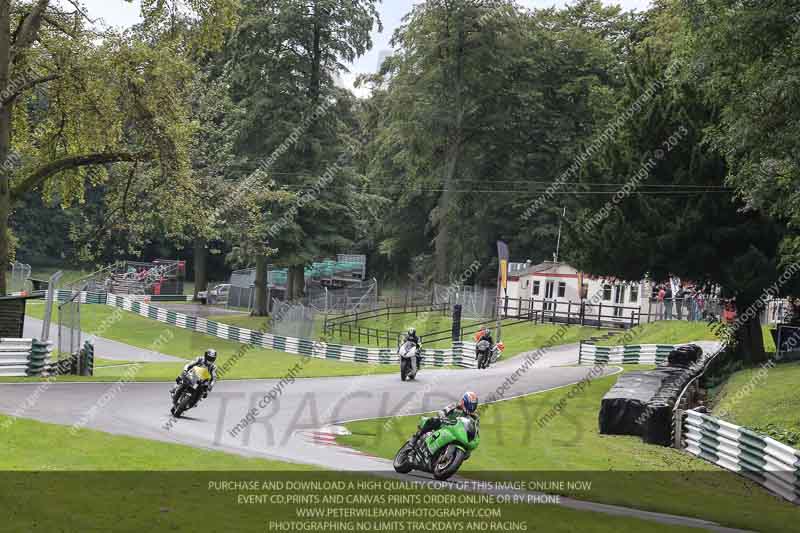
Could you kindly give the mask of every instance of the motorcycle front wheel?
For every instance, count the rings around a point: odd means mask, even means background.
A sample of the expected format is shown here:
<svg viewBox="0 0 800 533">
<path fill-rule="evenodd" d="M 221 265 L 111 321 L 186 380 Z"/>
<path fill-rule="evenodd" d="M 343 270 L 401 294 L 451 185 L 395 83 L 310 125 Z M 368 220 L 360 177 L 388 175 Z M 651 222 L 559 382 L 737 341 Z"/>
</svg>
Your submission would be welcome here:
<svg viewBox="0 0 800 533">
<path fill-rule="evenodd" d="M 173 414 L 176 418 L 181 416 L 187 409 L 191 401 L 192 395 L 191 393 L 184 392 L 182 396 L 179 400 L 177 404 L 173 409 Z"/>
<path fill-rule="evenodd" d="M 436 458 L 433 471 L 433 474 L 436 479 L 442 481 L 446 480 L 456 473 L 465 459 L 466 455 L 463 450 L 451 444 Z"/>
<path fill-rule="evenodd" d="M 393 466 L 396 472 L 404 474 L 409 473 L 413 468 L 410 456 L 412 449 L 410 443 L 406 442 L 397 453 L 394 459 Z"/>
</svg>

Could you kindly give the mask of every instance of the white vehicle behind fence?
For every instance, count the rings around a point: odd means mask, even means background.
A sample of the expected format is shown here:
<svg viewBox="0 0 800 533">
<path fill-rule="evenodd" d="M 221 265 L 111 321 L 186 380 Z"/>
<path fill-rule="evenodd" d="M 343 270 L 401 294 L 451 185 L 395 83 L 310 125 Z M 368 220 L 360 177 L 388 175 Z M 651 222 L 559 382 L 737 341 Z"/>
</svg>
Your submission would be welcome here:
<svg viewBox="0 0 800 533">
<path fill-rule="evenodd" d="M 209 291 L 200 291 L 197 295 L 198 300 L 205 304 L 209 304 L 226 303 L 229 295 L 231 284 L 219 284 Z"/>
</svg>

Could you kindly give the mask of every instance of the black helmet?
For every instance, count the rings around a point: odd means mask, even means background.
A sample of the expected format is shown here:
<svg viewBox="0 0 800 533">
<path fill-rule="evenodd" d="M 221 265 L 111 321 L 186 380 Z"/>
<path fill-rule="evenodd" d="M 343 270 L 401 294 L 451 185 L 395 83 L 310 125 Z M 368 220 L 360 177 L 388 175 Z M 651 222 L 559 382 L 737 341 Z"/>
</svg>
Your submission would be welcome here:
<svg viewBox="0 0 800 533">
<path fill-rule="evenodd" d="M 215 362 L 217 358 L 217 353 L 216 351 L 212 349 L 207 349 L 204 355 L 204 362 L 207 363 L 215 363 Z"/>
<path fill-rule="evenodd" d="M 416 336 L 416 329 L 414 328 L 410 328 L 408 331 L 408 335 L 411 336 Z"/>
</svg>

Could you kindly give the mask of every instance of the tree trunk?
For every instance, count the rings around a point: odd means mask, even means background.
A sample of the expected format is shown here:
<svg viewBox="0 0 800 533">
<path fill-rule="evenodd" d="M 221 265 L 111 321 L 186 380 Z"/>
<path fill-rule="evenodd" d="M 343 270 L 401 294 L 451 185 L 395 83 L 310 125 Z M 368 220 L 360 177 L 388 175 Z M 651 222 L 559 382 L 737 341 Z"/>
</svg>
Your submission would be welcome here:
<svg viewBox="0 0 800 533">
<path fill-rule="evenodd" d="M 11 152 L 11 127 L 12 103 L 0 107 L 0 295 L 5 295 L 7 288 L 6 271 L 10 259 L 9 226 L 9 220 L 11 212 L 10 179 L 11 172 L 6 164 Z M 9 1 L 0 1 L 0 94 L 5 94 L 9 83 L 10 67 L 10 24 Z"/>
<path fill-rule="evenodd" d="M 256 268 L 255 291 L 256 291 L 254 308 L 252 312 L 253 316 L 267 316 L 269 307 L 267 300 L 267 257 L 263 255 L 258 255 L 256 258 Z"/>
<path fill-rule="evenodd" d="M 763 334 L 759 316 L 756 316 L 751 319 L 740 326 L 736 332 L 736 349 L 735 354 L 736 358 L 749 365 L 757 365 L 767 361 L 767 356 L 764 346 Z M 742 306 L 738 313 L 743 312 L 746 307 Z"/>
<path fill-rule="evenodd" d="M 206 240 L 202 238 L 197 238 L 194 243 L 194 300 L 197 300 L 198 292 L 207 290 L 208 286 L 207 267 L 207 263 L 208 253 Z"/>
<path fill-rule="evenodd" d="M 449 220 L 448 222 L 451 199 L 450 185 L 455 171 L 455 157 L 449 155 L 445 172 L 445 178 L 443 184 L 443 189 L 437 205 L 437 219 L 435 222 L 437 226 L 437 232 L 434 241 L 434 262 L 435 268 L 434 277 L 435 283 L 447 284 L 449 279 L 448 256 L 448 252 L 450 245 Z"/>
<path fill-rule="evenodd" d="M 465 44 L 465 22 L 462 15 L 459 19 L 458 33 L 455 52 L 455 63 L 450 81 L 454 98 L 453 122 L 448 137 L 448 142 L 443 180 L 443 190 L 437 206 L 437 220 L 433 222 L 438 226 L 434 244 L 434 251 L 435 281 L 444 284 L 449 283 L 448 253 L 450 246 L 450 235 L 449 218 L 452 199 L 451 185 L 458 171 L 462 148 L 465 113 L 464 74 Z"/>
<path fill-rule="evenodd" d="M 310 98 L 313 106 L 317 106 L 321 90 L 321 71 L 322 67 L 321 32 L 321 26 L 319 17 L 317 0 L 313 1 L 313 32 L 312 57 L 311 74 L 309 86 L 310 90 Z"/>
<path fill-rule="evenodd" d="M 288 299 L 294 301 L 302 298 L 304 294 L 305 283 L 304 276 L 304 265 L 294 265 L 289 268 L 290 274 L 290 284 L 287 280 Z"/>
</svg>

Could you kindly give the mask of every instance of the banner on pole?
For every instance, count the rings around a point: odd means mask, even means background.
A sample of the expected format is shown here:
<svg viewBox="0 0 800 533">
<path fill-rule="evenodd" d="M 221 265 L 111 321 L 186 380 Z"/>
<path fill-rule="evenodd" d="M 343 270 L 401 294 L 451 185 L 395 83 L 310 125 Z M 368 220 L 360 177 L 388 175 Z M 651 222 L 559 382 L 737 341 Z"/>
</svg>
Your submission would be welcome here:
<svg viewBox="0 0 800 533">
<path fill-rule="evenodd" d="M 500 283 L 500 287 L 507 291 L 508 271 L 509 252 L 508 245 L 502 241 L 497 241 L 498 256 L 499 264 L 499 273 L 498 278 Z"/>
</svg>

